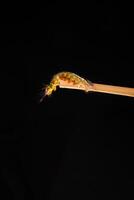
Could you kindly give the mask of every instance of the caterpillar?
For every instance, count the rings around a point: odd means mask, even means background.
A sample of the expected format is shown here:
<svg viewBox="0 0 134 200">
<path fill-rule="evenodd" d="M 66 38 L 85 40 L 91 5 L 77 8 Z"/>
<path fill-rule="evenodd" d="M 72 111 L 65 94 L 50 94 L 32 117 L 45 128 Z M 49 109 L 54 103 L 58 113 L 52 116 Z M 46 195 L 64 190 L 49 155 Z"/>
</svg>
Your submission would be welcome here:
<svg viewBox="0 0 134 200">
<path fill-rule="evenodd" d="M 43 100 L 45 96 L 50 96 L 55 90 L 56 92 L 57 87 L 63 87 L 63 85 L 66 85 L 66 89 L 68 85 L 69 88 L 74 88 L 74 87 L 78 89 L 78 88 L 82 89 L 82 87 L 84 91 L 87 92 L 90 90 L 88 89 L 92 87 L 92 82 L 88 81 L 90 80 L 85 80 L 85 79 L 72 72 L 60 72 L 56 74 L 52 77 L 52 78 L 49 85 L 47 85 L 42 88 L 43 94 L 42 98 L 41 98 L 40 102 L 43 101 Z"/>
</svg>

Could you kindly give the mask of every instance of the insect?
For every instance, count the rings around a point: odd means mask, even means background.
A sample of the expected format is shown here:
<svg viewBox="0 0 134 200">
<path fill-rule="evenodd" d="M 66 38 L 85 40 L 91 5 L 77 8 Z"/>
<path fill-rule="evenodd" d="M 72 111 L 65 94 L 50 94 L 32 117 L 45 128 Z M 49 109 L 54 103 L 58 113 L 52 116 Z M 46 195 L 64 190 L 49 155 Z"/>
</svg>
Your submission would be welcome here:
<svg viewBox="0 0 134 200">
<path fill-rule="evenodd" d="M 50 82 L 50 84 L 45 86 L 42 88 L 43 94 L 42 98 L 41 98 L 40 102 L 43 101 L 43 100 L 45 96 L 49 96 L 54 92 L 52 91 L 56 91 L 57 87 L 66 88 L 71 88 L 69 89 L 73 88 L 73 89 L 75 88 L 80 89 L 78 88 L 85 90 L 83 91 L 88 92 L 92 85 L 92 82 L 88 81 L 74 73 L 70 72 L 62 72 L 55 74 Z M 64 87 L 65 86 L 67 87 Z"/>
</svg>

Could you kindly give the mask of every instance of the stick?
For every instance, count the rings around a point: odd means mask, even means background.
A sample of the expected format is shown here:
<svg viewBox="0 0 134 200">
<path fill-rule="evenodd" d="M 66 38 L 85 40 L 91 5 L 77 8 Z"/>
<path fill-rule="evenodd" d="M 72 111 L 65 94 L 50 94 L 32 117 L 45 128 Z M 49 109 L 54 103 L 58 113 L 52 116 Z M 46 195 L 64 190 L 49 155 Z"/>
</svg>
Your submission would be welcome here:
<svg viewBox="0 0 134 200">
<path fill-rule="evenodd" d="M 87 91 L 91 92 L 89 91 L 96 92 L 107 93 L 112 94 L 125 96 L 134 97 L 134 88 L 124 87 L 119 86 L 115 86 L 103 84 L 92 83 L 92 85 L 89 84 L 89 90 Z M 63 83 L 60 83 L 59 87 L 62 88 L 73 89 L 84 90 L 86 89 L 82 86 L 78 85 L 73 85 L 62 82 Z"/>
<path fill-rule="evenodd" d="M 96 92 L 107 93 L 112 94 L 125 96 L 134 97 L 134 88 L 125 87 L 117 86 L 108 85 L 102 84 L 93 83 L 93 89 L 92 91 Z"/>
</svg>

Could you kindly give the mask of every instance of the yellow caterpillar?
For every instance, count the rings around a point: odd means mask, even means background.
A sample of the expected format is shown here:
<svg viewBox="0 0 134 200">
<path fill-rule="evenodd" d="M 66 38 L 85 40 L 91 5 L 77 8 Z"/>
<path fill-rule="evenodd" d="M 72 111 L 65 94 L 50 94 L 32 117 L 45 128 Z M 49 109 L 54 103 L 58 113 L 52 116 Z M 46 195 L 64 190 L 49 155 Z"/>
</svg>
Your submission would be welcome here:
<svg viewBox="0 0 134 200">
<path fill-rule="evenodd" d="M 43 100 L 45 96 L 49 96 L 54 92 L 52 91 L 56 91 L 57 87 L 60 86 L 61 81 L 63 82 L 74 86 L 81 87 L 83 86 L 84 89 L 87 93 L 89 90 L 89 85 L 93 85 L 92 84 L 91 82 L 84 79 L 74 73 L 70 72 L 60 72 L 53 76 L 52 81 L 51 79 L 50 84 L 42 88 L 43 92 L 43 96 L 40 101 L 40 102 L 43 101 Z"/>
</svg>

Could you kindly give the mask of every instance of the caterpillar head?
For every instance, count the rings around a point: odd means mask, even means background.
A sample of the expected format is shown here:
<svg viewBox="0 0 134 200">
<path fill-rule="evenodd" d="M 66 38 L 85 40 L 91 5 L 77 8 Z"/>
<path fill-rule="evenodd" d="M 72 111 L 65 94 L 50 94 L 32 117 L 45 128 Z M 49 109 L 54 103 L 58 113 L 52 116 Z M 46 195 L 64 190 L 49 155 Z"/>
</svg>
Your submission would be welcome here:
<svg viewBox="0 0 134 200">
<path fill-rule="evenodd" d="M 51 85 L 47 85 L 45 89 L 44 94 L 46 96 L 50 96 L 54 90 L 54 89 Z"/>
<path fill-rule="evenodd" d="M 41 97 L 40 102 L 42 102 L 46 96 L 50 96 L 51 95 L 53 91 L 52 87 L 49 86 L 51 85 L 45 85 L 42 89 L 41 94 L 40 92 Z"/>
</svg>

